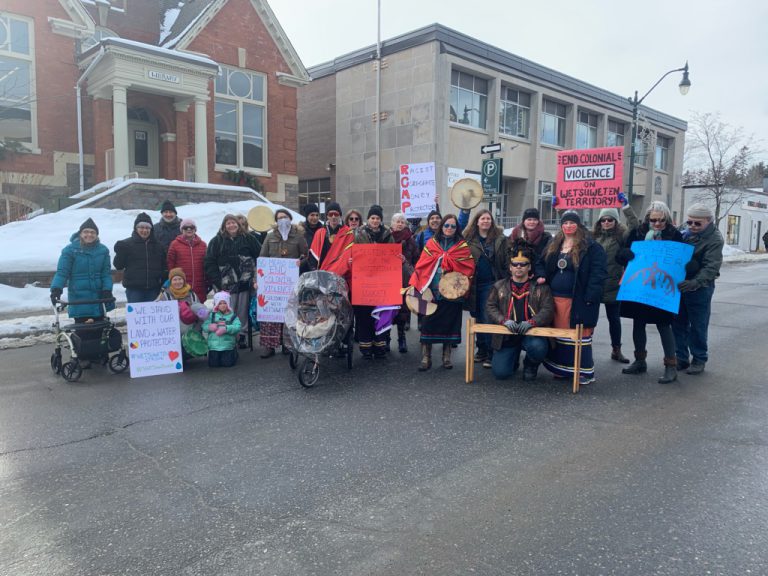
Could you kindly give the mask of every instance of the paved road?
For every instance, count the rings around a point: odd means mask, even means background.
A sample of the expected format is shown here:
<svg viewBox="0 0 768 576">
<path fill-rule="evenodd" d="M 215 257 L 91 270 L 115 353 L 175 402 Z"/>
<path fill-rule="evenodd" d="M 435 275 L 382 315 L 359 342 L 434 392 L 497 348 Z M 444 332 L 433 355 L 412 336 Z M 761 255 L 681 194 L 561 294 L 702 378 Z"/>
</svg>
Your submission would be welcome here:
<svg viewBox="0 0 768 576">
<path fill-rule="evenodd" d="M 597 334 L 598 383 L 575 395 L 542 373 L 539 383 L 497 382 L 483 369 L 475 386 L 463 385 L 461 369 L 417 374 L 416 333 L 410 332 L 412 353 L 369 364 L 357 360 L 353 374 L 338 365 L 324 371 L 315 390 L 302 390 L 283 357 L 262 360 L 251 354 L 236 369 L 212 371 L 200 366 L 181 376 L 136 380 L 92 370 L 75 386 L 49 374 L 47 346 L 0 352 L 0 575 L 411 575 L 717 575 L 768 574 L 768 390 L 765 385 L 768 265 L 730 266 L 718 287 L 711 331 L 712 359 L 702 377 L 683 376 L 677 385 L 659 386 L 655 381 L 662 369 L 658 339 L 651 333 L 648 376 L 621 376 L 620 366 L 607 360 L 606 328 Z"/>
</svg>

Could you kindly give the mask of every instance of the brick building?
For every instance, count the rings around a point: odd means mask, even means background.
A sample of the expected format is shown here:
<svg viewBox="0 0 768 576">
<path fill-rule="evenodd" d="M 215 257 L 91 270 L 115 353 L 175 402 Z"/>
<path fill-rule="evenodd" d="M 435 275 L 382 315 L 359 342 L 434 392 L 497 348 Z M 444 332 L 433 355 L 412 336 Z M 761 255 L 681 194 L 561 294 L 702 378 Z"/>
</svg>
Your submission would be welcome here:
<svg viewBox="0 0 768 576">
<path fill-rule="evenodd" d="M 39 207 L 56 208 L 62 199 L 101 182 L 128 175 L 144 178 L 232 184 L 232 171 L 243 171 L 245 179 L 255 175 L 269 199 L 295 205 L 297 188 L 297 88 L 309 81 L 308 74 L 265 0 L 5 0 L 0 9 L 0 140 L 6 149 L 0 161 L 0 222 L 11 220 Z"/>
</svg>

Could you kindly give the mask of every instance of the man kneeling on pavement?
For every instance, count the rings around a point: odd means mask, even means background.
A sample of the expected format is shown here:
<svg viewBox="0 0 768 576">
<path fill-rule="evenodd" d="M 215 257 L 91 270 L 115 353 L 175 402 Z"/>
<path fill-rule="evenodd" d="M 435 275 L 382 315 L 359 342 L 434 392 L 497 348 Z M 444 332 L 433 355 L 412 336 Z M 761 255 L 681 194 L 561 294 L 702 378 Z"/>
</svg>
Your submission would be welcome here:
<svg viewBox="0 0 768 576">
<path fill-rule="evenodd" d="M 549 287 L 545 284 L 537 284 L 533 277 L 533 266 L 535 259 L 533 251 L 526 247 L 520 248 L 514 247 L 511 253 L 509 268 L 511 278 L 502 279 L 494 284 L 487 301 L 486 310 L 489 321 L 505 326 L 509 331 L 509 335 L 494 334 L 492 338 L 492 346 L 494 350 L 492 362 L 492 372 L 497 379 L 505 379 L 511 377 L 518 367 L 521 350 L 526 352 L 524 363 L 523 379 L 527 381 L 535 380 L 539 365 L 547 354 L 549 345 L 547 337 L 527 336 L 529 328 L 547 326 L 551 325 L 554 315 L 554 301 Z"/>
</svg>

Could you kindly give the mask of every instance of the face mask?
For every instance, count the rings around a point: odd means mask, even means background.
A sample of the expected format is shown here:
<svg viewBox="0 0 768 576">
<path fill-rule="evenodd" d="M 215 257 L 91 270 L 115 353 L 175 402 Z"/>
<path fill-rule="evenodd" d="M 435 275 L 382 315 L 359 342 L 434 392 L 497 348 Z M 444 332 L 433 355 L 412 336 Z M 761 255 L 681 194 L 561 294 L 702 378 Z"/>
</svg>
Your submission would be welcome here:
<svg viewBox="0 0 768 576">
<path fill-rule="evenodd" d="M 291 228 L 291 223 L 290 219 L 284 218 L 278 220 L 277 225 L 278 230 L 283 240 L 286 241 Z"/>
</svg>

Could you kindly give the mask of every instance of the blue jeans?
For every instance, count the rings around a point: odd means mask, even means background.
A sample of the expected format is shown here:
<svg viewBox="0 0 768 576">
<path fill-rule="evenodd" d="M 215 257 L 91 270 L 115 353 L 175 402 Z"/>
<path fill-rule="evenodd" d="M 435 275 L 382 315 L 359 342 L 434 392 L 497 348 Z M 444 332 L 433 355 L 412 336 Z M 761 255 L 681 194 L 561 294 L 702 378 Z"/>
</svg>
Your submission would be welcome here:
<svg viewBox="0 0 768 576">
<path fill-rule="evenodd" d="M 128 303 L 149 302 L 156 300 L 160 292 L 160 289 L 134 289 L 126 288 L 126 297 Z"/>
<path fill-rule="evenodd" d="M 486 305 L 493 283 L 488 284 L 478 284 L 475 289 L 476 304 L 475 309 L 471 312 L 471 316 L 479 323 L 487 323 Z M 490 355 L 494 352 L 491 346 L 492 335 L 480 333 L 476 335 L 478 353 L 482 355 L 484 353 Z"/>
<path fill-rule="evenodd" d="M 520 346 L 510 347 L 503 347 L 495 351 L 492 360 L 492 372 L 495 378 L 500 379 L 505 379 L 512 376 L 518 364 L 521 350 L 526 350 L 526 361 L 531 365 L 538 365 L 543 361 L 547 354 L 549 346 L 546 338 L 533 336 L 524 336 Z"/>
<path fill-rule="evenodd" d="M 707 363 L 708 357 L 708 327 L 711 310 L 711 302 L 714 291 L 714 285 L 703 287 L 691 292 L 682 293 L 679 313 L 674 320 L 672 326 L 676 344 L 676 355 L 678 360 L 688 362 L 691 356 L 695 362 Z"/>
</svg>

